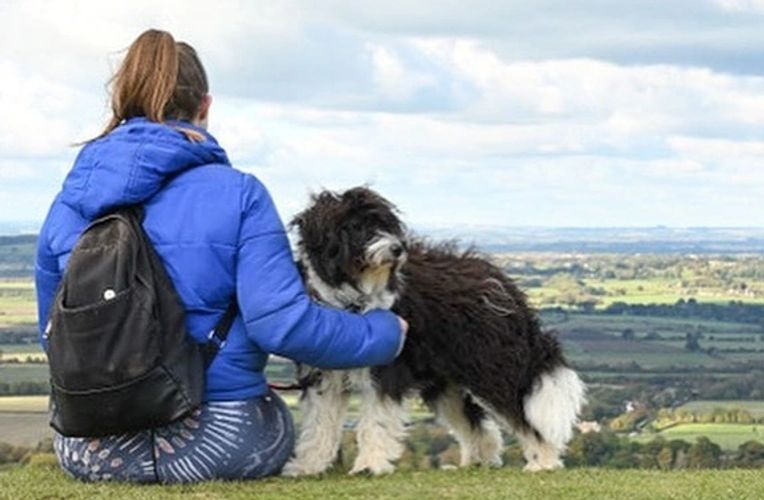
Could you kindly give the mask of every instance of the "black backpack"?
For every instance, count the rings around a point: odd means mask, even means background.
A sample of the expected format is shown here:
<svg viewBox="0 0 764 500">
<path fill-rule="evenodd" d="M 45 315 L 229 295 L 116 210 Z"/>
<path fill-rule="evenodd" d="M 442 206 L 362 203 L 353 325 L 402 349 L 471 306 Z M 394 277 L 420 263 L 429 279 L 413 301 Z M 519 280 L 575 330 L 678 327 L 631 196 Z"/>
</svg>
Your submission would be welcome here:
<svg viewBox="0 0 764 500">
<path fill-rule="evenodd" d="M 143 211 L 141 207 L 128 207 L 100 217 L 88 226 L 73 249 L 53 303 L 46 332 L 51 380 L 51 426 L 67 437 L 97 437 L 147 429 L 164 425 L 186 416 L 201 404 L 204 388 L 205 370 L 223 344 L 237 311 L 234 301 L 211 333 L 207 344 L 198 344 L 187 335 L 182 304 L 160 260 L 142 227 Z"/>
</svg>

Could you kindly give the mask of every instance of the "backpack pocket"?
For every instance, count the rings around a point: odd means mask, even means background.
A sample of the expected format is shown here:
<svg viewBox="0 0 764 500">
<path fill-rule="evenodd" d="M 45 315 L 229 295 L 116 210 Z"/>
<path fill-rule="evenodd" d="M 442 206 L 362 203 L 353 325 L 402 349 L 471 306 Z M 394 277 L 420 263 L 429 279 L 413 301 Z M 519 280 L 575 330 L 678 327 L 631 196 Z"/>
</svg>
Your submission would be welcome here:
<svg viewBox="0 0 764 500">
<path fill-rule="evenodd" d="M 136 303 L 145 292 L 139 289 L 140 285 L 136 283 L 106 299 L 80 307 L 66 308 L 61 297 L 49 340 L 49 359 L 53 381 L 57 386 L 70 390 L 81 390 L 105 388 L 121 384 L 144 375 L 159 364 L 159 325 L 153 313 L 143 303 Z"/>
<path fill-rule="evenodd" d="M 162 365 L 153 368 L 142 376 L 120 385 L 101 390 L 90 390 L 80 391 L 63 388 L 51 381 L 51 426 L 63 435 L 71 437 L 92 437 L 113 435 L 143 430 L 165 425 L 185 416 L 197 406 L 198 402 L 190 401 L 178 383 Z"/>
</svg>

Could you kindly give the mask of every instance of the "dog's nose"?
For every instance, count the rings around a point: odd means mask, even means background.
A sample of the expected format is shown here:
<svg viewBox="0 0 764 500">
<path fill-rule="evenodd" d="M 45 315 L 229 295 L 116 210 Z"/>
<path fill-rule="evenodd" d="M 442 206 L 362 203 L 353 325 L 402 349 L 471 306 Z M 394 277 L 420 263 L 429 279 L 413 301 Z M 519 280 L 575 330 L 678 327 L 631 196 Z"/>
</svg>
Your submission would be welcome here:
<svg viewBox="0 0 764 500">
<path fill-rule="evenodd" d="M 403 245 L 399 244 L 395 244 L 391 246 L 390 250 L 392 254 L 395 258 L 399 258 L 403 253 L 404 249 Z"/>
</svg>

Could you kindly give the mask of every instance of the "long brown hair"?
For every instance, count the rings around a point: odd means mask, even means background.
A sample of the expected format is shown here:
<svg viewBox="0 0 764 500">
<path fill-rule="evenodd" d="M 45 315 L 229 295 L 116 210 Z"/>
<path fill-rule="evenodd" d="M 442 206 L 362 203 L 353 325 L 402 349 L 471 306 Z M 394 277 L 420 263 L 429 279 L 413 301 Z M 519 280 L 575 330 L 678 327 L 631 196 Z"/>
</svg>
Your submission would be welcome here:
<svg viewBox="0 0 764 500">
<path fill-rule="evenodd" d="M 196 117 L 204 98 L 209 91 L 206 73 L 194 49 L 185 42 L 176 42 L 171 34 L 163 30 L 149 29 L 141 34 L 130 46 L 122 63 L 110 81 L 112 116 L 103 131 L 96 139 L 107 135 L 127 119 L 142 116 L 151 121 L 161 123 L 169 119 L 191 121 Z M 194 130 L 183 128 L 178 128 L 191 140 L 202 140 L 203 136 Z"/>
</svg>

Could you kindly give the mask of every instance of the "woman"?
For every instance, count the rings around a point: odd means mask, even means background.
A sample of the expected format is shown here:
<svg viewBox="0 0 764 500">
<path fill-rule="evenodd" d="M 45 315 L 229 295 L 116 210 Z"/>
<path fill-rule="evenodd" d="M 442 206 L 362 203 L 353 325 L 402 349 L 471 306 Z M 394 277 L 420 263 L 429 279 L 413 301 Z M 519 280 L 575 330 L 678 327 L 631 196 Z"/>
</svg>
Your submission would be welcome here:
<svg viewBox="0 0 764 500">
<path fill-rule="evenodd" d="M 102 134 L 82 148 L 50 210 L 39 237 L 36 276 L 41 331 L 46 322 L 51 302 L 77 237 L 91 220 L 122 205 L 143 204 L 145 211 L 145 229 L 165 265 L 185 307 L 188 332 L 201 343 L 234 297 L 241 311 L 230 332 L 227 343 L 206 373 L 206 401 L 194 415 L 165 427 L 99 439 L 55 437 L 55 450 L 63 469 L 82 480 L 119 480 L 141 482 L 186 482 L 202 480 L 255 478 L 277 473 L 289 458 L 295 437 L 291 417 L 282 400 L 268 390 L 263 372 L 269 352 L 323 368 L 345 368 L 389 363 L 401 349 L 407 324 L 388 311 L 373 311 L 361 316 L 323 307 L 310 302 L 293 261 L 285 231 L 266 188 L 254 177 L 232 169 L 223 149 L 205 129 L 211 101 L 205 72 L 193 48 L 162 31 L 147 30 L 134 41 L 112 81 L 112 118 Z"/>
</svg>

